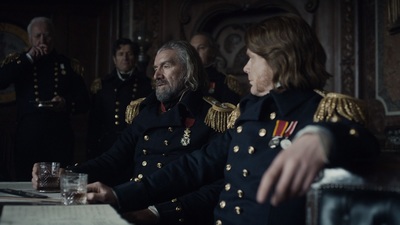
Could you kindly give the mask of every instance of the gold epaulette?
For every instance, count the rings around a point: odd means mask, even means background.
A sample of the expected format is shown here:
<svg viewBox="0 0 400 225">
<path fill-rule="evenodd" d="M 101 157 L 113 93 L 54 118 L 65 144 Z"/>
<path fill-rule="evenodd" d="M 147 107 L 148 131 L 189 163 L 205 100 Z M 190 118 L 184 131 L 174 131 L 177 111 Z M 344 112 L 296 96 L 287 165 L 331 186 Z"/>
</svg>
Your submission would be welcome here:
<svg viewBox="0 0 400 225">
<path fill-rule="evenodd" d="M 235 110 L 232 111 L 228 117 L 228 121 L 227 128 L 230 129 L 234 128 L 234 125 L 237 119 L 240 115 L 240 103 L 238 103 L 235 109 Z"/>
<path fill-rule="evenodd" d="M 80 62 L 80 61 L 74 58 L 72 58 L 71 61 L 71 66 L 74 72 L 82 76 L 84 75 L 84 68 Z"/>
<path fill-rule="evenodd" d="M 346 95 L 337 93 L 327 93 L 325 94 L 321 92 L 320 93 L 323 97 L 314 115 L 314 122 L 319 122 L 323 121 L 332 122 L 336 122 L 340 120 L 340 116 L 352 121 L 362 124 L 366 124 L 365 105 L 362 100 Z"/>
<path fill-rule="evenodd" d="M 135 100 L 130 102 L 130 103 L 127 107 L 125 113 L 125 122 L 129 124 L 131 124 L 133 120 L 139 113 L 139 107 L 141 103 L 145 100 L 145 96 L 144 98 L 139 98 Z"/>
<path fill-rule="evenodd" d="M 19 59 L 20 55 L 19 53 L 12 53 L 8 55 L 7 55 L 5 59 L 1 62 L 0 67 L 2 67 L 7 64 L 16 60 Z"/>
<path fill-rule="evenodd" d="M 90 89 L 91 93 L 95 94 L 100 90 L 102 89 L 102 85 L 101 78 L 96 78 L 92 83 L 90 87 Z"/>
<path fill-rule="evenodd" d="M 209 109 L 205 119 L 205 124 L 213 129 L 218 132 L 224 132 L 227 128 L 228 122 L 228 118 L 231 112 L 235 109 L 235 105 L 234 105 L 230 103 L 221 103 L 215 99 L 209 96 L 203 97 L 203 99 L 207 102 L 213 106 Z"/>
<path fill-rule="evenodd" d="M 231 75 L 226 75 L 225 82 L 227 84 L 228 88 L 235 92 L 236 93 L 241 96 L 243 95 L 243 89 L 240 83 L 240 82 L 235 76 Z"/>
</svg>

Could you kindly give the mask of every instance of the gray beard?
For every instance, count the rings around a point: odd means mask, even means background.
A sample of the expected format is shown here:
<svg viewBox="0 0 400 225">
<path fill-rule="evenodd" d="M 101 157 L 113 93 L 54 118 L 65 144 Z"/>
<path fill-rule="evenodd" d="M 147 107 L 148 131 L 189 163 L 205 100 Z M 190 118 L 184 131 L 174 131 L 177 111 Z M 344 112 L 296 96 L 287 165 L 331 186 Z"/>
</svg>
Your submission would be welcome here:
<svg viewBox="0 0 400 225">
<path fill-rule="evenodd" d="M 182 87 L 174 89 L 174 90 L 169 87 L 166 89 L 162 91 L 157 88 L 155 92 L 157 100 L 161 102 L 167 102 L 175 98 L 180 94 L 184 87 L 182 85 Z"/>
</svg>

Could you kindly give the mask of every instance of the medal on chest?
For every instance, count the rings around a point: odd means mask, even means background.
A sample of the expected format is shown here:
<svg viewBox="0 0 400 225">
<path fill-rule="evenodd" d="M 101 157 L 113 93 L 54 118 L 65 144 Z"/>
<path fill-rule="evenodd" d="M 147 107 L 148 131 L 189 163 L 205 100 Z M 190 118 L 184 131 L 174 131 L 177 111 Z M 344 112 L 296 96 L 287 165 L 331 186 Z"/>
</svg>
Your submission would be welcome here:
<svg viewBox="0 0 400 225">
<path fill-rule="evenodd" d="M 273 136 L 269 143 L 269 147 L 273 149 L 274 148 L 275 148 L 279 145 L 282 149 L 286 149 L 287 148 L 292 144 L 290 139 L 289 138 L 290 136 L 293 132 L 298 122 L 299 121 L 292 121 L 290 122 L 281 120 L 277 120 L 276 123 L 273 133 Z"/>
<path fill-rule="evenodd" d="M 186 127 L 184 131 L 183 137 L 181 138 L 181 142 L 182 146 L 187 146 L 189 145 L 191 140 L 190 137 L 191 131 L 190 129 L 193 125 L 195 121 L 195 119 L 193 118 L 186 118 L 185 121 L 185 127 Z"/>
</svg>

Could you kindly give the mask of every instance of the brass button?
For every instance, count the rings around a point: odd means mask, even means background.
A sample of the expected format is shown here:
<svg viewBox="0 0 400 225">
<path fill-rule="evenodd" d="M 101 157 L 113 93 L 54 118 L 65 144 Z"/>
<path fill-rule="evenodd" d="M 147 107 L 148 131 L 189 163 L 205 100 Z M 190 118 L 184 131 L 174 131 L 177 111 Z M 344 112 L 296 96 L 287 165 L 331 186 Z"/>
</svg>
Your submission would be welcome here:
<svg viewBox="0 0 400 225">
<path fill-rule="evenodd" d="M 168 140 L 164 140 L 164 145 L 167 146 L 168 146 L 169 142 L 168 144 Z"/>
<path fill-rule="evenodd" d="M 157 163 L 157 168 L 162 168 L 163 164 L 161 163 Z"/>
<path fill-rule="evenodd" d="M 144 138 L 145 141 L 148 141 L 150 139 L 148 135 L 145 135 Z"/>
<path fill-rule="evenodd" d="M 339 121 L 339 118 L 337 116 L 333 116 L 330 120 L 331 122 L 335 123 Z"/>
<path fill-rule="evenodd" d="M 142 151 L 144 155 L 147 155 L 148 151 L 145 149 L 142 150 Z"/>
<path fill-rule="evenodd" d="M 220 208 L 225 208 L 226 204 L 226 202 L 225 201 L 221 201 L 219 204 Z"/>
<path fill-rule="evenodd" d="M 178 206 L 174 209 L 177 211 L 181 211 L 183 209 L 179 206 Z"/>
<path fill-rule="evenodd" d="M 249 154 L 253 154 L 255 151 L 255 150 L 253 146 L 249 146 L 248 151 Z"/>
<path fill-rule="evenodd" d="M 119 122 L 117 121 L 115 121 L 115 125 L 119 125 Z"/>
<path fill-rule="evenodd" d="M 177 202 L 177 198 L 175 198 L 170 201 L 174 203 Z"/>
<path fill-rule="evenodd" d="M 147 161 L 143 161 L 142 164 L 142 166 L 147 166 Z"/>
<path fill-rule="evenodd" d="M 270 120 L 274 120 L 276 118 L 276 114 L 277 113 L 273 112 L 271 113 L 270 114 Z"/>
<path fill-rule="evenodd" d="M 139 182 L 141 180 L 138 178 L 134 178 L 134 180 L 135 182 Z"/>
<path fill-rule="evenodd" d="M 247 177 L 249 175 L 249 171 L 247 169 L 243 169 L 243 177 Z"/>
<path fill-rule="evenodd" d="M 222 225 L 222 221 L 220 220 L 216 220 L 216 223 L 214 224 L 218 225 Z"/>
<path fill-rule="evenodd" d="M 239 214 L 237 215 L 241 214 L 242 210 L 239 206 L 235 206 L 235 210 L 236 214 Z"/>
<path fill-rule="evenodd" d="M 349 134 L 353 136 L 358 136 L 358 133 L 356 129 L 353 128 L 349 130 Z"/>
<path fill-rule="evenodd" d="M 241 133 L 243 129 L 243 127 L 242 126 L 238 126 L 236 130 L 237 130 L 237 133 Z"/>
<path fill-rule="evenodd" d="M 185 221 L 184 218 L 179 218 L 178 221 L 180 222 L 184 222 Z"/>
<path fill-rule="evenodd" d="M 172 127 L 168 127 L 168 131 L 171 132 L 173 132 L 173 128 Z"/>
<path fill-rule="evenodd" d="M 34 85 L 34 89 L 37 89 L 38 87 L 38 85 Z"/>
<path fill-rule="evenodd" d="M 237 153 L 239 150 L 239 146 L 237 145 L 233 147 L 233 152 Z"/>
<path fill-rule="evenodd" d="M 259 135 L 260 137 L 264 137 L 265 136 L 267 132 L 266 129 L 263 128 L 259 130 Z"/>
<path fill-rule="evenodd" d="M 138 177 L 140 179 L 144 178 L 143 177 L 143 174 L 138 174 L 137 178 Z"/>
<path fill-rule="evenodd" d="M 238 190 L 237 193 L 238 193 L 238 197 L 241 198 L 242 198 L 244 194 L 242 190 Z"/>
<path fill-rule="evenodd" d="M 117 119 L 120 117 L 118 116 L 120 115 L 116 114 L 113 116 Z"/>
<path fill-rule="evenodd" d="M 226 170 L 229 171 L 231 170 L 231 165 L 229 164 L 226 165 Z"/>
<path fill-rule="evenodd" d="M 117 108 L 116 107 L 115 112 L 119 112 L 119 109 Z"/>
<path fill-rule="evenodd" d="M 228 183 L 226 184 L 225 185 L 225 190 L 228 191 L 231 189 L 231 185 L 232 184 Z"/>
<path fill-rule="evenodd" d="M 115 102 L 116 105 L 120 105 L 120 102 L 118 101 Z"/>
</svg>

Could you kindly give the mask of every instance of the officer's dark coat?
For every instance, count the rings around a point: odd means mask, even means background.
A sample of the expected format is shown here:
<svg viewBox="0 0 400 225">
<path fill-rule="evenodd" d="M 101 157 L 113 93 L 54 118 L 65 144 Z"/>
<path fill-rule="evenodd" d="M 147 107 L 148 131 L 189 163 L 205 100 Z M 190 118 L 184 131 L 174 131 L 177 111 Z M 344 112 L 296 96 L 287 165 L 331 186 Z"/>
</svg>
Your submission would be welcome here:
<svg viewBox="0 0 400 225">
<path fill-rule="evenodd" d="M 227 83 L 227 76 L 220 72 L 213 66 L 210 66 L 205 68 L 209 78 L 209 87 L 206 92 L 206 95 L 209 95 L 222 102 L 226 102 L 237 105 L 236 104 L 240 101 L 241 96 L 229 87 Z M 240 88 L 241 87 L 236 87 L 236 89 Z"/>
<path fill-rule="evenodd" d="M 140 72 L 136 71 L 127 79 L 123 81 L 118 77 L 116 69 L 105 78 L 101 80 L 101 84 L 98 90 L 92 95 L 92 106 L 89 117 L 88 136 L 88 157 L 93 158 L 108 150 L 116 140 L 119 134 L 126 128 L 125 117 L 125 110 L 127 106 L 133 100 L 144 97 L 151 93 L 152 89 L 150 79 Z"/>
<path fill-rule="evenodd" d="M 140 112 L 133 121 L 121 134 L 111 149 L 99 157 L 77 167 L 72 170 L 88 173 L 91 181 L 101 181 L 109 185 L 113 185 L 125 182 L 132 178 L 131 183 L 136 183 L 156 171 L 183 155 L 198 149 L 218 134 L 203 122 L 211 105 L 202 99 L 202 93 L 188 91 L 178 103 L 166 112 L 161 113 L 161 104 L 156 98 L 154 93 L 150 94 L 140 105 Z M 212 224 L 212 211 L 217 201 L 217 197 L 222 187 L 222 182 L 203 187 L 199 191 L 179 197 L 177 201 L 171 199 L 178 196 L 172 196 L 163 203 L 155 206 L 160 214 L 161 224 L 184 224 L 179 220 L 191 224 Z M 184 147 L 181 142 L 186 128 L 190 128 L 190 144 Z"/>
<path fill-rule="evenodd" d="M 215 211 L 215 224 L 230 225 L 234 224 L 291 225 L 298 225 L 305 224 L 305 197 L 291 199 L 277 207 L 271 206 L 268 202 L 261 205 L 256 202 L 256 193 L 262 176 L 273 160 L 280 151 L 285 151 L 279 146 L 273 149 L 269 145 L 277 120 L 292 121 L 298 121 L 296 128 L 289 138 L 292 139 L 299 130 L 310 124 L 316 124 L 331 130 L 333 137 L 333 146 L 329 155 L 330 166 L 344 165 L 356 157 L 369 157 L 376 156 L 379 148 L 376 139 L 360 125 L 343 118 L 340 123 L 332 123 L 328 122 L 314 123 L 313 116 L 321 100 L 321 96 L 312 91 L 286 91 L 280 94 L 272 91 L 268 95 L 261 97 L 250 95 L 244 98 L 240 104 L 240 116 L 236 121 L 234 128 L 229 130 L 221 137 L 213 141 L 200 150 L 183 157 L 176 163 L 170 165 L 138 183 L 125 183 L 114 188 L 122 208 L 129 210 L 141 207 L 202 185 L 211 181 L 224 177 L 225 184 Z"/>
<path fill-rule="evenodd" d="M 17 179 L 30 180 L 32 167 L 33 163 L 40 161 L 60 161 L 64 166 L 73 162 L 73 133 L 70 123 L 70 114 L 77 113 L 87 112 L 90 104 L 88 91 L 81 75 L 76 73 L 72 67 L 70 59 L 54 51 L 50 54 L 43 57 L 33 64 L 28 59 L 25 53 L 19 54 L 15 54 L 7 58 L 4 63 L 0 68 L 0 89 L 4 89 L 11 84 L 15 86 L 17 110 L 18 115 L 16 139 L 16 150 L 14 155 L 17 175 Z M 66 102 L 66 111 L 55 111 L 50 108 L 44 107 L 40 108 L 36 106 L 36 101 L 50 101 L 56 94 L 64 98 Z M 81 68 L 77 63 L 73 65 Z"/>
</svg>

